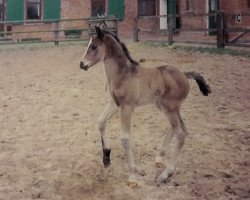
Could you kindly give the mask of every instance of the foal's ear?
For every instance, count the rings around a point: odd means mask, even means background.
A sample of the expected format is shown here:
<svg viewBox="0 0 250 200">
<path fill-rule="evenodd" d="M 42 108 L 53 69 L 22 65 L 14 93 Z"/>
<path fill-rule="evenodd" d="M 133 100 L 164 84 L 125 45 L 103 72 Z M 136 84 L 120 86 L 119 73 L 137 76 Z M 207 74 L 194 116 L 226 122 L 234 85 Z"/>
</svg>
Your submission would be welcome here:
<svg viewBox="0 0 250 200">
<path fill-rule="evenodd" d="M 105 34 L 104 33 L 99 27 L 95 26 L 96 32 L 99 38 L 102 39 L 103 38 Z"/>
</svg>

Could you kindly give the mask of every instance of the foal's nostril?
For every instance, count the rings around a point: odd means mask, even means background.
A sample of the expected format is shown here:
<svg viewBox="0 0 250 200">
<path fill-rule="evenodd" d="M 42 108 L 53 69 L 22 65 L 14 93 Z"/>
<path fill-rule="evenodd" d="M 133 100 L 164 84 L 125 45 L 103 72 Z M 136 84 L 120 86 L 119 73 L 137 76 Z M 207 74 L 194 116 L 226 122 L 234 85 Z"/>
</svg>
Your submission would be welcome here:
<svg viewBox="0 0 250 200">
<path fill-rule="evenodd" d="M 80 64 L 80 68 L 86 71 L 88 70 L 88 65 L 84 65 L 84 64 L 81 60 Z"/>
<path fill-rule="evenodd" d="M 83 69 L 84 69 L 84 65 L 82 61 L 80 63 L 80 68 Z"/>
</svg>

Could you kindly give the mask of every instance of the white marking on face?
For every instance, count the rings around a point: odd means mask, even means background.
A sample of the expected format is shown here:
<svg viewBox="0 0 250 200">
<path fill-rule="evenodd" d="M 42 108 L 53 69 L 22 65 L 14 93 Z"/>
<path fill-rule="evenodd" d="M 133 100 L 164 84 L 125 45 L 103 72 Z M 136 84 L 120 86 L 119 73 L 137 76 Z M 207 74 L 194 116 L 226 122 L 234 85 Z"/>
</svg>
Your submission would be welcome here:
<svg viewBox="0 0 250 200">
<path fill-rule="evenodd" d="M 92 37 L 89 41 L 88 45 L 85 52 L 83 57 L 85 57 L 85 55 L 86 55 L 89 48 L 92 43 Z"/>
<path fill-rule="evenodd" d="M 88 45 L 83 56 L 82 61 L 85 65 L 88 65 L 89 62 L 85 60 L 85 57 L 89 48 L 92 43 L 92 37 L 89 41 Z"/>
</svg>

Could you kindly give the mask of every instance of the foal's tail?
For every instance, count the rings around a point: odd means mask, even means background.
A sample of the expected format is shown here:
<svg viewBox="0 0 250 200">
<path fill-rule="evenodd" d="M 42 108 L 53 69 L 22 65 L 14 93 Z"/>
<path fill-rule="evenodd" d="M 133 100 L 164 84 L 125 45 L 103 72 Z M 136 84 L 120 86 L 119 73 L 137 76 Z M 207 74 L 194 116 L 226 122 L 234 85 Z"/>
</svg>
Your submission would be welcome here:
<svg viewBox="0 0 250 200">
<path fill-rule="evenodd" d="M 195 72 L 184 72 L 184 73 L 187 77 L 189 79 L 194 79 L 198 85 L 201 92 L 202 92 L 204 96 L 208 96 L 209 93 L 211 93 L 211 91 L 210 87 L 206 82 L 204 78 L 199 74 Z"/>
</svg>

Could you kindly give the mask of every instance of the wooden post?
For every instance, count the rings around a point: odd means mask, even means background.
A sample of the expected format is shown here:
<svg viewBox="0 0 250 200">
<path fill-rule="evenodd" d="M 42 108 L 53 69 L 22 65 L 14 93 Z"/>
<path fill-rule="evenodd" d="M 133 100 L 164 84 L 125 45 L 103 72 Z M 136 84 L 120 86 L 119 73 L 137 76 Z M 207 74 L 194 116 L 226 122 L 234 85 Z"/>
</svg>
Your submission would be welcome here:
<svg viewBox="0 0 250 200">
<path fill-rule="evenodd" d="M 226 14 L 224 12 L 223 17 L 223 30 L 224 38 L 225 46 L 227 42 L 228 44 L 229 40 L 229 34 L 228 30 L 227 21 L 228 19 Z"/>
<path fill-rule="evenodd" d="M 118 19 L 117 17 L 114 21 L 114 23 L 115 35 L 118 36 Z"/>
<path fill-rule="evenodd" d="M 54 33 L 55 41 L 54 42 L 56 46 L 59 44 L 59 21 L 56 21 L 55 24 L 55 35 Z"/>
<path fill-rule="evenodd" d="M 216 19 L 217 23 L 217 48 L 225 48 L 224 32 L 224 27 L 223 23 L 224 13 L 220 11 L 218 13 L 217 11 L 216 17 L 217 21 Z"/>
<path fill-rule="evenodd" d="M 135 17 L 134 20 L 134 42 L 138 42 L 139 41 L 138 36 L 138 31 L 139 33 L 138 26 L 138 17 Z"/>
<path fill-rule="evenodd" d="M 88 21 L 88 32 L 89 40 L 91 37 L 91 23 L 92 22 Z"/>
<path fill-rule="evenodd" d="M 174 23 L 174 18 L 173 14 L 169 15 L 168 16 L 168 41 L 169 45 L 172 45 L 174 43 L 173 38 Z"/>
</svg>

